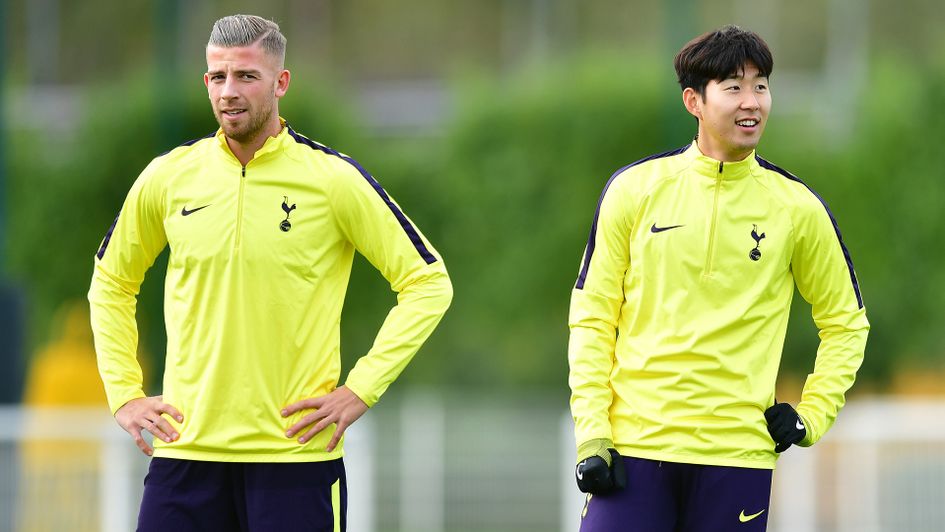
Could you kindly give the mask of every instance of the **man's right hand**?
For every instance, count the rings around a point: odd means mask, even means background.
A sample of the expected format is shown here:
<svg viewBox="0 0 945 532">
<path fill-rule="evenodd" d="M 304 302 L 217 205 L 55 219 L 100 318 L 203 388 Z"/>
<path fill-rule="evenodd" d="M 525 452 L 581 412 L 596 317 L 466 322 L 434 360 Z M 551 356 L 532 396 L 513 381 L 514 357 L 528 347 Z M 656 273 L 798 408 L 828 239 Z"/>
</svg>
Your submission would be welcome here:
<svg viewBox="0 0 945 532">
<path fill-rule="evenodd" d="M 579 451 L 581 456 L 589 455 L 584 458 L 577 464 L 575 472 L 578 486 L 582 492 L 597 495 L 601 495 L 613 492 L 626 487 L 626 476 L 624 464 L 622 458 L 612 446 L 612 442 L 605 440 L 593 440 L 582 445 Z"/>
<path fill-rule="evenodd" d="M 177 439 L 179 434 L 161 414 L 166 414 L 173 417 L 178 423 L 183 422 L 183 416 L 175 407 L 163 402 L 163 396 L 154 396 L 130 400 L 117 410 L 115 414 L 116 420 L 123 429 L 132 435 L 137 446 L 145 454 L 151 457 L 153 450 L 142 437 L 141 431 L 146 430 L 154 436 L 168 443 Z"/>
</svg>

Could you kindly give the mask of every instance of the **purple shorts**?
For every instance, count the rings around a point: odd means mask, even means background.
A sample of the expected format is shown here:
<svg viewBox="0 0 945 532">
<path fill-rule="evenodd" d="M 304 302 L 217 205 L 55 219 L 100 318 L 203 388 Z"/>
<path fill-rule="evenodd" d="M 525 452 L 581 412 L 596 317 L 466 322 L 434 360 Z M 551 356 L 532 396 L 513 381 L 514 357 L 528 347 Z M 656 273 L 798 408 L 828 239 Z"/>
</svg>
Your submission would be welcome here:
<svg viewBox="0 0 945 532">
<path fill-rule="evenodd" d="M 145 488 L 138 519 L 138 532 L 180 532 L 221 530 L 246 532 L 284 530 L 330 532 L 345 531 L 347 498 L 345 473 L 342 459 L 323 462 L 285 463 L 234 463 L 197 461 L 165 458 L 152 458 L 144 484 Z"/>
<path fill-rule="evenodd" d="M 589 495 L 582 516 L 580 532 L 762 532 L 766 530 L 773 470 L 663 462 L 629 457 L 623 457 L 626 466 L 627 486 L 618 492 L 607 495 Z"/>
</svg>

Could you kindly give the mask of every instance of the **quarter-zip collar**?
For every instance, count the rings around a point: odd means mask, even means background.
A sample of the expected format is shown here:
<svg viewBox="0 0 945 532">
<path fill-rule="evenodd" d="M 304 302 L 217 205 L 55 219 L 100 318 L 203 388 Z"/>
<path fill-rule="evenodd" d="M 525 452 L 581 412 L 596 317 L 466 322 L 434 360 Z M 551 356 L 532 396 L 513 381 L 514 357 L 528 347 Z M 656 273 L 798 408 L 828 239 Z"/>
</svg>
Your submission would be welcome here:
<svg viewBox="0 0 945 532">
<path fill-rule="evenodd" d="M 293 141 L 288 133 L 288 126 L 285 120 L 281 117 L 279 118 L 282 128 L 277 136 L 267 138 L 263 146 L 257 150 L 253 157 L 247 164 L 247 165 L 271 153 L 281 150 L 287 143 Z M 218 145 L 225 153 L 228 157 L 233 159 L 236 164 L 240 164 L 238 160 L 229 147 L 227 143 L 225 134 L 220 127 L 215 136 Z"/>
<path fill-rule="evenodd" d="M 759 170 L 760 166 L 756 159 L 754 150 L 742 160 L 731 162 L 722 162 L 703 154 L 694 140 L 690 148 L 683 155 L 689 159 L 690 167 L 699 174 L 715 179 L 732 180 L 743 178 Z"/>
</svg>

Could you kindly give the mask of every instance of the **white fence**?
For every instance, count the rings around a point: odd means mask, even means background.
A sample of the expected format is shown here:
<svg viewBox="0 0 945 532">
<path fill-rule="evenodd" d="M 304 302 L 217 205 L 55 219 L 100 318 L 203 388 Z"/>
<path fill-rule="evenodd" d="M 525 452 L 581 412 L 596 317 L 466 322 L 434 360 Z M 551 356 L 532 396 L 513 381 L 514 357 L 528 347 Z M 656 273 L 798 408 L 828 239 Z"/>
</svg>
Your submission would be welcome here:
<svg viewBox="0 0 945 532">
<path fill-rule="evenodd" d="M 916 401 L 888 399 L 853 401 L 842 410 L 836 424 L 820 442 L 809 448 L 792 447 L 780 457 L 775 471 L 768 530 L 772 532 L 938 532 L 945 530 L 945 400 Z M 573 509 L 582 507 L 584 496 L 572 489 L 573 481 L 569 470 L 562 473 L 562 499 L 567 500 L 562 517 L 562 531 L 577 531 L 580 516 Z M 569 415 L 562 422 L 562 440 L 570 439 L 572 423 Z M 562 459 L 562 463 L 574 463 L 574 449 L 567 448 Z"/>
<path fill-rule="evenodd" d="M 349 531 L 354 532 L 477 532 L 576 531 L 583 500 L 573 481 L 574 453 L 569 419 L 557 397 L 500 399 L 483 397 L 413 393 L 398 403 L 380 404 L 350 429 L 346 438 L 346 463 L 349 481 Z M 773 532 L 818 532 L 945 531 L 945 401 L 884 400 L 853 401 L 843 411 L 836 426 L 821 442 L 809 449 L 792 448 L 782 456 L 776 469 L 769 528 Z M 105 411 L 76 409 L 41 410 L 8 407 L 0 409 L 0 531 L 88 530 L 125 531 L 133 529 L 148 461 Z"/>
</svg>

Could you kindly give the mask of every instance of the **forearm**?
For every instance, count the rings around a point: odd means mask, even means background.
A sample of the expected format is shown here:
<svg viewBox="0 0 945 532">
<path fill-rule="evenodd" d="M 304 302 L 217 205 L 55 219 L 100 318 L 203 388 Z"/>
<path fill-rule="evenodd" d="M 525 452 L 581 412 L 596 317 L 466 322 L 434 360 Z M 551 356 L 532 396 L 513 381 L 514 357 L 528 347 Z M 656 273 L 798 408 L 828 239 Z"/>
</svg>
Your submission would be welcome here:
<svg viewBox="0 0 945 532">
<path fill-rule="evenodd" d="M 144 397 L 142 372 L 136 358 L 138 335 L 135 317 L 136 307 L 136 291 L 125 282 L 110 276 L 97 266 L 94 270 L 88 298 L 90 303 L 90 314 L 99 371 L 104 384 L 109 408 L 113 414 L 122 406 L 132 399 Z"/>
<path fill-rule="evenodd" d="M 575 426 L 575 439 L 578 446 L 594 439 L 613 440 L 609 416 L 609 411 L 613 401 L 613 391 L 610 380 L 613 367 L 616 339 L 616 316 L 618 312 L 616 303 L 610 299 L 589 292 L 574 290 L 569 320 L 570 334 L 568 350 L 569 364 L 569 385 L 572 391 L 570 403 Z"/>
<path fill-rule="evenodd" d="M 443 317 L 452 299 L 452 286 L 446 271 L 440 266 L 429 266 L 427 272 L 404 288 L 398 294 L 398 304 L 392 308 L 380 329 L 371 350 L 359 360 L 349 374 L 345 385 L 369 406 L 373 406 L 388 387 L 400 374 Z"/>
<path fill-rule="evenodd" d="M 820 330 L 821 339 L 814 370 L 807 378 L 797 410 L 807 425 L 807 435 L 800 445 L 807 446 L 814 444 L 830 429 L 845 401 L 845 395 L 854 382 L 856 374 L 863 360 L 869 325 L 861 310 L 861 317 L 849 324 L 828 326 Z"/>
<path fill-rule="evenodd" d="M 578 326 L 572 327 L 569 345 L 569 384 L 571 391 L 570 406 L 575 425 L 575 439 L 578 447 L 591 439 L 604 439 L 613 441 L 609 417 L 609 412 L 613 399 L 613 391 L 610 384 L 610 375 L 613 365 L 612 351 L 608 352 L 606 347 L 610 335 L 601 330 Z"/>
</svg>

